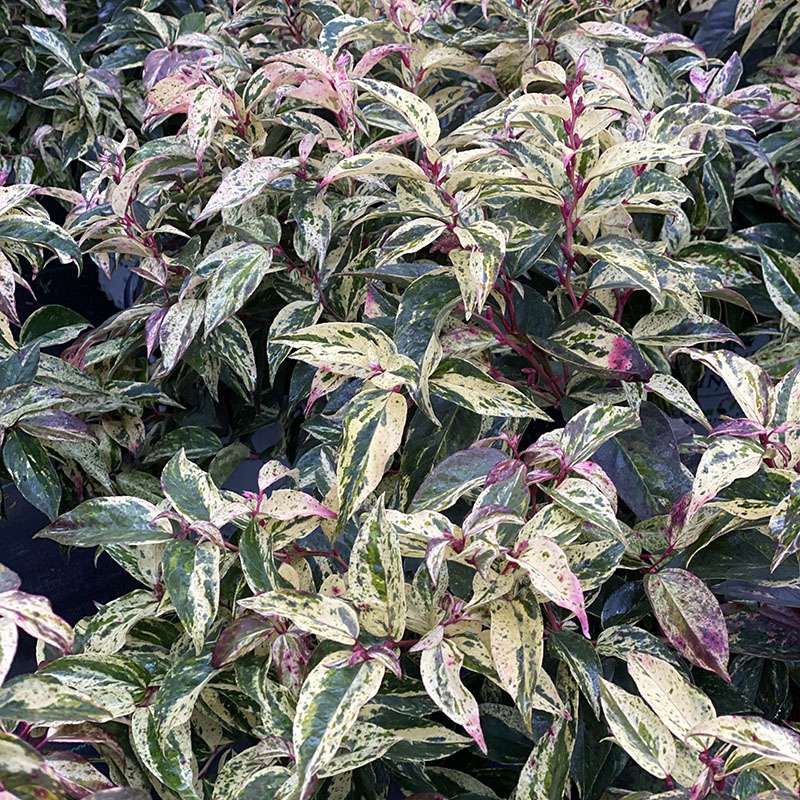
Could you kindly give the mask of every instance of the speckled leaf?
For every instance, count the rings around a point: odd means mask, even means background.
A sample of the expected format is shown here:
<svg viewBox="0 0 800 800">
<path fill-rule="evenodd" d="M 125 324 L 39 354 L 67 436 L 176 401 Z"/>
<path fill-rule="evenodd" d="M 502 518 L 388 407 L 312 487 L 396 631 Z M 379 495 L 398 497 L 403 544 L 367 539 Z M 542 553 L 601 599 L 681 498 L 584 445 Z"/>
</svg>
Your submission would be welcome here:
<svg viewBox="0 0 800 800">
<path fill-rule="evenodd" d="M 0 780 L 4 788 L 0 793 L 0 800 L 62 800 L 66 797 L 61 784 L 48 768 L 42 755 L 31 745 L 11 733 L 0 732 Z"/>
<path fill-rule="evenodd" d="M 506 250 L 506 237 L 501 228 L 488 221 L 481 221 L 464 228 L 457 227 L 454 232 L 459 241 L 462 249 L 451 250 L 449 255 L 460 289 L 467 317 L 472 313 L 481 312 L 494 285 Z"/>
<path fill-rule="evenodd" d="M 300 300 L 286 304 L 276 314 L 270 328 L 267 346 L 267 358 L 271 380 L 274 380 L 277 370 L 291 351 L 290 345 L 275 342 L 282 334 L 299 330 L 313 324 L 321 312 L 321 308 L 318 303 L 304 300 Z"/>
<path fill-rule="evenodd" d="M 765 758 L 770 761 L 800 764 L 800 736 L 795 731 L 755 716 L 720 716 L 715 719 L 702 722 L 694 727 L 691 736 L 709 736 Z"/>
<path fill-rule="evenodd" d="M 415 401 L 429 418 L 437 422 L 429 394 L 429 380 L 431 372 L 436 368 L 441 358 L 441 348 L 439 334 L 444 323 L 460 296 L 460 289 L 452 276 L 439 272 L 418 277 L 406 289 L 399 304 L 395 320 L 394 341 L 399 352 L 411 358 L 418 366 L 418 377 L 413 390 Z"/>
<path fill-rule="evenodd" d="M 0 616 L 0 686 L 1 688 L 7 676 L 16 653 L 18 638 L 17 628 L 14 621 Z"/>
<path fill-rule="evenodd" d="M 65 653 L 72 649 L 74 637 L 73 630 L 69 624 L 53 612 L 50 601 L 45 597 L 16 590 L 8 590 L 0 593 L 0 618 L 12 620 L 18 627 L 29 635 L 44 642 Z"/>
<path fill-rule="evenodd" d="M 257 196 L 274 180 L 297 166 L 297 160 L 265 156 L 248 161 L 227 173 L 201 213 L 195 219 L 195 224 L 214 215 L 223 209 L 233 208 Z"/>
<path fill-rule="evenodd" d="M 33 723 L 56 724 L 66 724 L 92 721 L 101 722 L 111 720 L 113 716 L 108 710 L 96 703 L 90 695 L 64 685 L 55 678 L 32 675 L 23 675 L 6 683 L 0 690 L 0 718 L 7 720 L 25 720 Z"/>
<path fill-rule="evenodd" d="M 64 0 L 35 0 L 38 7 L 44 14 L 54 17 L 61 23 L 62 27 L 67 27 L 66 5 Z"/>
<path fill-rule="evenodd" d="M 543 658 L 544 629 L 538 604 L 528 595 L 522 594 L 516 598 L 498 602 L 491 610 L 490 638 L 492 659 L 502 684 L 513 700 L 527 726 L 531 726 L 539 673 Z"/>
<path fill-rule="evenodd" d="M 346 737 L 345 744 L 346 749 L 342 748 L 337 754 L 319 773 L 320 777 L 330 777 L 354 771 L 382 757 L 396 744 L 402 739 L 394 732 L 360 720 Z"/>
<path fill-rule="evenodd" d="M 721 490 L 730 485 L 736 480 L 749 477 L 758 471 L 762 463 L 764 452 L 760 444 L 749 439 L 729 437 L 720 437 L 712 440 L 701 458 L 696 471 L 691 492 L 691 500 L 687 509 L 686 516 L 689 520 L 700 508 L 715 497 Z"/>
<path fill-rule="evenodd" d="M 382 253 L 381 262 L 394 261 L 407 254 L 419 251 L 436 241 L 447 229 L 445 223 L 438 219 L 422 217 L 422 218 L 414 219 L 396 228 L 383 242 L 381 246 Z"/>
<path fill-rule="evenodd" d="M 384 673 L 384 665 L 373 660 L 347 666 L 348 653 L 339 651 L 324 657 L 309 674 L 300 692 L 293 728 L 293 741 L 300 786 L 299 796 L 303 799 L 309 797 L 314 777 L 335 755 L 342 741 L 354 725 L 361 708 L 374 697 L 380 687 Z"/>
<path fill-rule="evenodd" d="M 145 618 L 158 616 L 159 602 L 151 592 L 143 590 L 137 590 L 111 601 L 96 613 L 81 632 L 81 640 L 84 652 L 112 654 L 117 652 L 124 646 L 128 632 L 139 622 Z"/>
<path fill-rule="evenodd" d="M 423 482 L 412 501 L 410 511 L 429 509 L 440 511 L 449 508 L 465 493 L 482 486 L 490 470 L 504 459 L 503 453 L 497 449 L 482 447 L 474 447 L 454 453 L 442 461 Z"/>
<path fill-rule="evenodd" d="M 198 274 L 209 279 L 205 307 L 205 330 L 207 334 L 240 309 L 257 289 L 266 275 L 274 269 L 272 265 L 272 253 L 261 245 L 249 243 L 237 243 L 227 246 L 205 258 L 195 269 Z"/>
<path fill-rule="evenodd" d="M 787 558 L 800 550 L 800 478 L 792 483 L 783 504 L 771 516 L 769 525 L 771 535 L 776 539 L 778 546 L 771 565 L 772 572 Z"/>
<path fill-rule="evenodd" d="M 234 756 L 221 768 L 214 783 L 214 791 L 211 800 L 254 800 L 258 797 L 271 797 L 287 782 L 291 772 L 285 767 L 267 765 L 271 754 L 269 748 L 258 745 Z"/>
<path fill-rule="evenodd" d="M 424 172 L 416 163 L 402 156 L 396 154 L 380 152 L 366 152 L 343 159 L 331 170 L 323 180 L 322 185 L 326 186 L 335 181 L 358 176 L 375 175 L 383 177 L 389 175 L 423 181 L 427 180 Z"/>
<path fill-rule="evenodd" d="M 765 284 L 770 297 L 776 307 L 787 321 L 796 328 L 800 328 L 800 265 L 797 260 L 771 248 L 761 247 L 759 251 Z"/>
<path fill-rule="evenodd" d="M 150 709 L 145 707 L 136 710 L 131 718 L 130 741 L 139 760 L 146 770 L 167 787 L 177 793 L 181 800 L 201 800 L 195 785 L 196 779 L 196 765 L 191 746 L 189 726 L 182 726 L 166 734 L 160 734 Z"/>
<path fill-rule="evenodd" d="M 729 328 L 709 316 L 698 313 L 690 313 L 685 310 L 662 309 L 655 311 L 640 318 L 634 326 L 631 333 L 638 345 L 664 348 L 696 345 L 706 343 L 732 341 L 738 344 L 740 340 Z"/>
<path fill-rule="evenodd" d="M 12 215 L 8 215 L 0 219 L 0 240 L 7 240 L 20 243 L 42 246 L 53 251 L 62 263 L 74 262 L 78 264 L 83 263 L 80 248 L 68 233 L 58 225 L 46 218 Z"/>
<path fill-rule="evenodd" d="M 72 43 L 67 35 L 54 29 L 25 25 L 25 29 L 34 42 L 47 50 L 63 65 L 74 73 L 80 72 L 82 62 L 78 51 Z"/>
<path fill-rule="evenodd" d="M 668 730 L 658 718 L 647 706 L 642 699 L 601 678 L 600 685 L 602 706 L 606 719 L 616 741 L 640 767 L 658 778 L 665 778 L 670 775 L 676 761 L 676 752 L 674 740 Z"/>
<path fill-rule="evenodd" d="M 615 509 L 607 496 L 593 483 L 587 479 L 575 477 L 569 477 L 557 486 L 545 489 L 556 503 L 582 519 L 584 519 L 620 540 L 625 539 L 616 516 Z"/>
<path fill-rule="evenodd" d="M 399 538 L 391 526 L 384 520 L 384 502 L 382 496 L 362 523 L 350 553 L 348 576 L 348 597 L 359 610 L 359 617 L 362 629 L 373 635 L 398 640 L 402 639 L 406 623 L 406 599 L 403 566 Z"/>
<path fill-rule="evenodd" d="M 416 133 L 421 143 L 427 147 L 433 146 L 439 138 L 440 132 L 439 124 L 435 114 L 430 105 L 417 95 L 388 82 L 368 79 L 363 79 L 356 82 L 358 87 L 368 92 L 382 103 L 393 109 L 403 116 Z"/>
<path fill-rule="evenodd" d="M 357 616 L 352 606 L 343 600 L 332 597 L 308 594 L 289 589 L 281 589 L 260 594 L 250 598 L 239 600 L 238 605 L 261 615 L 272 615 L 289 618 L 298 627 L 323 639 L 344 644 L 353 644 L 359 637 L 359 624 Z"/>
<path fill-rule="evenodd" d="M 567 559 L 562 549 L 551 539 L 542 536 L 538 536 L 529 540 L 521 555 L 515 558 L 509 556 L 508 561 L 524 569 L 529 576 L 534 589 L 559 606 L 575 613 L 585 636 L 589 636 L 588 620 L 585 612 L 583 592 L 577 579 L 570 569 Z"/>
<path fill-rule="evenodd" d="M 430 391 L 445 400 L 468 409 L 483 416 L 498 417 L 520 417 L 534 419 L 549 419 L 548 415 L 534 404 L 529 398 L 513 385 L 496 380 L 472 363 L 459 358 L 449 358 L 442 362 L 430 378 Z"/>
<path fill-rule="evenodd" d="M 218 546 L 210 542 L 193 543 L 187 540 L 174 540 L 166 546 L 162 557 L 163 579 L 171 601 L 182 624 L 193 642 L 197 655 L 201 652 L 208 632 L 215 619 L 219 603 L 220 583 L 220 551 Z"/>
<path fill-rule="evenodd" d="M 677 379 L 670 375 L 657 373 L 650 378 L 645 388 L 657 395 L 691 418 L 696 420 L 707 429 L 711 430 L 711 425 L 702 410 L 692 397 L 688 390 Z"/>
<path fill-rule="evenodd" d="M 755 5 L 755 11 L 750 22 L 750 28 L 741 49 L 742 54 L 747 52 L 776 18 L 792 4 L 792 0 L 760 0 Z"/>
<path fill-rule="evenodd" d="M 202 520 L 207 521 L 212 520 L 215 514 L 224 503 L 222 496 L 210 476 L 187 458 L 185 451 L 181 449 L 164 467 L 161 477 L 162 490 L 176 511 L 190 521 Z"/>
<path fill-rule="evenodd" d="M 61 498 L 61 484 L 58 475 L 45 449 L 38 440 L 20 431 L 12 430 L 7 433 L 3 447 L 3 461 L 5 466 L 23 497 L 52 520 L 57 516 Z"/>
<path fill-rule="evenodd" d="M 598 719 L 600 718 L 600 679 L 603 673 L 602 666 L 593 644 L 585 638 L 567 629 L 552 631 L 548 638 L 548 652 L 566 664 L 570 671 L 581 692 L 591 707 Z"/>
<path fill-rule="evenodd" d="M 719 605 L 715 597 L 700 579 L 685 570 L 679 569 L 666 569 L 645 577 L 644 585 L 654 613 L 666 638 L 685 658 L 695 665 L 716 673 L 724 680 L 730 681 L 727 671 L 729 653 L 727 628 Z"/>
<path fill-rule="evenodd" d="M 292 347 L 292 357 L 316 367 L 327 369 L 338 374 L 361 378 L 371 378 L 383 387 L 389 388 L 404 381 L 392 371 L 409 367 L 414 375 L 417 370 L 411 360 L 398 354 L 393 341 L 377 327 L 364 323 L 344 323 L 322 323 L 286 333 L 271 339 L 273 343 Z"/>
<path fill-rule="evenodd" d="M 272 491 L 267 498 L 261 501 L 259 508 L 260 513 L 273 519 L 285 521 L 308 517 L 319 517 L 327 519 L 335 519 L 337 514 L 305 492 L 289 489 L 278 489 Z"/>
<path fill-rule="evenodd" d="M 204 84 L 196 89 L 193 96 L 187 118 L 187 137 L 190 145 L 195 152 L 195 156 L 198 164 L 202 163 L 205 152 L 211 142 L 222 111 L 222 89 L 214 85 Z"/>
<path fill-rule="evenodd" d="M 569 464 L 581 462 L 593 455 L 604 443 L 618 434 L 638 426 L 639 420 L 636 412 L 629 407 L 595 403 L 582 410 L 569 419 L 560 436 L 560 443 Z"/>
<path fill-rule="evenodd" d="M 294 218 L 297 224 L 293 241 L 295 249 L 299 257 L 305 261 L 318 264 L 318 269 L 322 269 L 331 238 L 334 220 L 331 208 L 325 203 L 324 198 L 321 194 L 304 195 L 298 192 L 293 209 Z"/>
<path fill-rule="evenodd" d="M 579 369 L 595 374 L 631 381 L 647 381 L 654 371 L 632 339 L 622 326 L 607 317 L 594 316 L 583 310 L 567 318 L 548 339 L 536 338 L 537 344 L 548 353 Z"/>
<path fill-rule="evenodd" d="M 702 152 L 692 150 L 676 145 L 644 140 L 618 143 L 607 149 L 593 165 L 587 176 L 587 181 L 591 181 L 600 177 L 625 168 L 641 164 L 654 163 L 668 163 L 683 164 L 703 156 Z"/>
<path fill-rule="evenodd" d="M 217 671 L 212 662 L 211 653 L 207 650 L 198 655 L 188 654 L 174 656 L 170 661 L 168 669 L 161 679 L 160 685 L 152 700 L 151 707 L 154 721 L 162 738 L 170 732 L 179 731 L 190 719 L 199 696 L 205 685 L 213 678 Z"/>
<path fill-rule="evenodd" d="M 562 719 L 556 719 L 551 727 L 541 735 L 521 771 L 514 795 L 512 800 L 562 800 L 569 784 L 569 768 L 573 741 L 568 722 Z"/>
<path fill-rule="evenodd" d="M 589 277 L 589 287 L 594 290 L 602 288 L 622 288 L 622 283 L 626 284 L 625 288 L 644 289 L 658 301 L 661 301 L 661 289 L 656 269 L 647 252 L 629 239 L 618 236 L 607 236 L 595 241 L 590 245 L 577 247 L 577 251 L 584 255 L 597 259 L 590 270 Z"/>
<path fill-rule="evenodd" d="M 406 421 L 407 407 L 405 398 L 397 392 L 374 389 L 366 389 L 359 393 L 349 405 L 343 418 L 343 437 L 337 464 L 337 478 L 339 505 L 339 524 L 343 526 L 378 485 L 383 476 L 389 461 L 400 446 Z"/>
<path fill-rule="evenodd" d="M 159 344 L 162 356 L 162 371 L 167 374 L 174 369 L 193 341 L 203 322 L 204 310 L 204 301 L 196 299 L 183 299 L 169 307 L 161 323 L 159 330 Z"/>
<path fill-rule="evenodd" d="M 648 654 L 634 652 L 629 655 L 627 662 L 629 672 L 643 698 L 675 737 L 699 750 L 710 747 L 711 741 L 686 737 L 690 730 L 716 718 L 716 713 L 713 705 L 705 694 L 686 680 L 678 670 L 667 662 Z"/>
<path fill-rule="evenodd" d="M 473 696 L 462 683 L 460 673 L 464 660 L 464 655 L 453 643 L 445 639 L 429 649 L 423 650 L 420 665 L 420 672 L 425 689 L 442 712 L 454 722 L 462 726 L 485 755 L 487 750 L 481 726 L 478 704 Z"/>
<path fill-rule="evenodd" d="M 677 351 L 689 355 L 693 360 L 698 361 L 716 373 L 724 382 L 748 419 L 766 425 L 771 421 L 775 407 L 775 400 L 771 379 L 765 370 L 743 357 L 727 350 L 717 350 L 710 353 L 686 348 Z"/>
<path fill-rule="evenodd" d="M 159 510 L 150 503 L 137 497 L 117 496 L 108 498 L 100 497 L 85 501 L 72 511 L 62 515 L 37 535 L 54 540 L 64 545 L 89 547 L 99 545 L 123 544 L 134 545 L 150 544 L 167 541 L 172 538 L 172 530 L 167 520 L 155 520 Z"/>
</svg>

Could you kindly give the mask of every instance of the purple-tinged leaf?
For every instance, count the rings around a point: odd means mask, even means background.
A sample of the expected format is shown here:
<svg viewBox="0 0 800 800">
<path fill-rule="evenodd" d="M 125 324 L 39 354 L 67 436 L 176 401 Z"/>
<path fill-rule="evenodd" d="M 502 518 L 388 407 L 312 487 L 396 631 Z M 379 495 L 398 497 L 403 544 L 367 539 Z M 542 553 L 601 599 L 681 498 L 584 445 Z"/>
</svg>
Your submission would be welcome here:
<svg viewBox="0 0 800 800">
<path fill-rule="evenodd" d="M 71 652 L 73 644 L 73 632 L 71 627 L 60 617 L 54 613 L 49 600 L 42 596 L 29 594 L 18 590 L 12 590 L 0 594 L 0 617 L 12 620 L 17 626 L 30 635 L 47 643 L 65 653 Z"/>
<path fill-rule="evenodd" d="M 666 569 L 646 577 L 644 583 L 654 614 L 669 642 L 692 664 L 716 673 L 725 681 L 731 682 L 727 670 L 729 655 L 728 633 L 724 617 L 716 598 L 700 579 L 683 569 Z"/>
</svg>

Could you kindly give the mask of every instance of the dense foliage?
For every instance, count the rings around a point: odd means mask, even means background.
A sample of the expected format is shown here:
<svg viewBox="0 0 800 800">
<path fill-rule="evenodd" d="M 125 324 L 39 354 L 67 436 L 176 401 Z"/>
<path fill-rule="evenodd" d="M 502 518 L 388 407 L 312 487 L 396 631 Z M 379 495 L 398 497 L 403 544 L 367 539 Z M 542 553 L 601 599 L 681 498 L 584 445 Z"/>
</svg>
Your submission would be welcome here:
<svg viewBox="0 0 800 800">
<path fill-rule="evenodd" d="M 797 0 L 646 2 L 634 0 L 382 0 L 337 4 L 332 0 L 107 3 L 7 0 L 0 7 L 4 47 L 0 70 L 0 425 L 6 478 L 53 522 L 40 534 L 69 547 L 100 548 L 142 584 L 71 628 L 9 569 L 0 569 L 0 798 L 193 800 L 415 798 L 543 800 L 628 798 L 778 800 L 800 797 L 800 730 L 791 699 L 800 682 L 800 69 Z M 136 300 L 99 326 L 63 306 L 42 306 L 21 323 L 16 301 L 54 261 L 137 276 Z M 734 12 L 717 60 L 692 38 L 724 5 Z M 38 639 L 39 670 L 6 681 L 20 630 Z M 239 494 L 225 482 L 246 459 L 259 459 L 258 484 Z M 263 448 L 255 434 L 271 424 L 279 443 Z"/>
</svg>

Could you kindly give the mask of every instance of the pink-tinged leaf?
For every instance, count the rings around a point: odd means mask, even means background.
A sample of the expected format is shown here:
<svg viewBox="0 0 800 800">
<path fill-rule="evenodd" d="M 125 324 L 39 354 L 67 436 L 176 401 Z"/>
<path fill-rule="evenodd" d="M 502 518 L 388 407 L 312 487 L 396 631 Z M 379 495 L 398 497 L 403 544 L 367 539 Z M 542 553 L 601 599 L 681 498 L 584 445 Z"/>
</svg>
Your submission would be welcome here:
<svg viewBox="0 0 800 800">
<path fill-rule="evenodd" d="M 624 375 L 637 375 L 641 369 L 641 354 L 629 339 L 620 336 L 614 338 L 608 357 L 608 367 L 615 372 L 618 372 Z"/>
<path fill-rule="evenodd" d="M 417 139 L 417 133 L 414 131 L 407 131 L 402 133 L 376 140 L 364 148 L 364 152 L 388 151 L 404 145 Z"/>
<path fill-rule="evenodd" d="M 12 620 L 18 627 L 30 635 L 47 643 L 65 653 L 71 652 L 74 638 L 72 628 L 62 619 L 53 612 L 50 602 L 44 597 L 15 590 L 0 593 L 0 617 Z"/>
<path fill-rule="evenodd" d="M 355 79 L 359 79 L 365 77 L 371 70 L 376 65 L 384 58 L 394 53 L 401 53 L 405 54 L 410 52 L 412 48 L 409 44 L 391 43 L 372 48 L 366 52 L 352 70 L 351 76 Z"/>
<path fill-rule="evenodd" d="M 289 489 L 280 489 L 273 492 L 269 497 L 262 501 L 260 508 L 261 513 L 271 518 L 286 521 L 302 517 L 318 516 L 327 519 L 336 519 L 336 513 L 306 493 Z"/>
<path fill-rule="evenodd" d="M 19 576 L 14 571 L 2 564 L 0 564 L 0 592 L 4 592 L 19 589 L 21 582 Z"/>
<path fill-rule="evenodd" d="M 20 323 L 17 311 L 15 299 L 16 284 L 15 275 L 12 265 L 4 255 L 0 254 L 0 311 L 13 323 L 19 325 Z"/>
<path fill-rule="evenodd" d="M 508 556 L 508 561 L 525 569 L 535 590 L 560 607 L 573 612 L 579 621 L 584 636 L 590 636 L 583 592 L 579 580 L 571 570 L 566 555 L 554 540 L 543 536 L 539 536 L 530 540 L 525 550 L 516 558 Z"/>
<path fill-rule="evenodd" d="M 168 309 L 164 307 L 158 309 L 151 314 L 146 321 L 145 326 L 145 336 L 147 352 L 149 358 L 157 346 L 161 325 Z"/>
<path fill-rule="evenodd" d="M 709 435 L 714 436 L 756 437 L 768 432 L 767 429 L 760 423 L 743 418 L 737 419 L 729 420 L 716 426 Z"/>
<path fill-rule="evenodd" d="M 423 651 L 420 666 L 420 672 L 423 683 L 427 692 L 443 713 L 456 723 L 461 725 L 475 742 L 483 753 L 487 754 L 487 748 L 481 726 L 478 704 L 474 697 L 461 681 L 460 673 L 464 660 L 464 655 L 451 641 L 444 639 L 434 646 Z"/>
<path fill-rule="evenodd" d="M 164 48 L 149 52 L 145 59 L 143 69 L 143 82 L 146 89 L 151 89 L 157 82 L 166 77 L 183 65 L 196 63 L 211 55 L 211 51 L 203 48 L 191 51 L 181 51 L 171 48 Z"/>
<path fill-rule="evenodd" d="M 254 615 L 245 615 L 235 620 L 221 631 L 213 651 L 212 664 L 214 668 L 220 669 L 260 645 L 274 634 L 275 627 L 272 621 Z"/>
<path fill-rule="evenodd" d="M 731 682 L 727 670 L 729 655 L 728 632 L 721 609 L 715 597 L 700 579 L 683 569 L 666 569 L 645 578 L 644 585 L 655 616 L 666 638 L 688 661 L 697 666 L 716 673 L 725 681 Z"/>
</svg>

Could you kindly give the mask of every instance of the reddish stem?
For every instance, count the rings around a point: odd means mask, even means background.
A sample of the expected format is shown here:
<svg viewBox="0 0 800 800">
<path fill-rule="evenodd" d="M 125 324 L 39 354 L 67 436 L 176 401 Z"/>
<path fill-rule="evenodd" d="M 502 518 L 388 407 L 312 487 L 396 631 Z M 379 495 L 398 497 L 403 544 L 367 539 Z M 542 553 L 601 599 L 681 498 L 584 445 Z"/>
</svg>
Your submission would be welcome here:
<svg viewBox="0 0 800 800">
<path fill-rule="evenodd" d="M 587 294 L 585 292 L 579 299 L 575 294 L 571 278 L 574 271 L 577 259 L 575 251 L 575 237 L 580 220 L 577 214 L 577 208 L 580 200 L 586 190 L 587 186 L 577 169 L 577 158 L 582 140 L 576 129 L 579 118 L 585 109 L 582 98 L 575 99 L 576 92 L 582 83 L 584 66 L 579 62 L 576 68 L 575 78 L 568 81 L 565 88 L 570 109 L 570 117 L 563 124 L 567 139 L 567 144 L 571 152 L 565 162 L 565 167 L 571 190 L 571 196 L 563 201 L 561 211 L 565 229 L 564 240 L 560 246 L 565 259 L 565 269 L 559 272 L 559 280 L 569 297 L 574 310 L 579 310 L 585 302 Z"/>
</svg>

